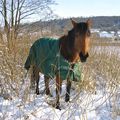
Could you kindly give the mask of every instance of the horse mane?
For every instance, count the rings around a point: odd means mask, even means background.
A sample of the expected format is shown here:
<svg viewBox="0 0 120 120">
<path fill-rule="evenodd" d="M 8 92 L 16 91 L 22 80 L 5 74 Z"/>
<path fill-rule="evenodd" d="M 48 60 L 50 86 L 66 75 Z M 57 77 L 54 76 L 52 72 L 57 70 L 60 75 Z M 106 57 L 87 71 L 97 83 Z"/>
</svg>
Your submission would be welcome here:
<svg viewBox="0 0 120 120">
<path fill-rule="evenodd" d="M 74 33 L 74 29 L 73 29 L 69 31 L 68 34 L 69 35 L 65 35 L 58 39 L 60 40 L 59 45 L 61 53 L 62 56 L 67 60 L 71 62 L 74 55 L 74 51 L 75 53 L 74 48 L 74 44 L 75 40 L 74 35 L 75 37 Z"/>
</svg>

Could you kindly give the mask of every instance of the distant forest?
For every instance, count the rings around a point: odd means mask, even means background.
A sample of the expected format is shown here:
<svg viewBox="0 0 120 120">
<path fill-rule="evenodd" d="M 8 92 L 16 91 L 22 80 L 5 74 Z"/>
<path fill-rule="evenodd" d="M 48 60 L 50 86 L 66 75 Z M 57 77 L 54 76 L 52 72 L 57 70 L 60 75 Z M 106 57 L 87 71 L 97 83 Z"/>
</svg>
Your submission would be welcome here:
<svg viewBox="0 0 120 120">
<path fill-rule="evenodd" d="M 66 31 L 70 29 L 71 29 L 72 25 L 71 26 L 70 18 L 63 18 L 61 19 L 56 19 L 48 21 L 39 21 L 32 23 L 22 25 L 22 28 L 24 28 L 30 32 L 38 31 L 42 30 L 41 31 L 45 30 L 43 31 L 47 30 L 45 31 L 51 31 L 53 33 L 63 34 Z M 109 32 L 110 31 L 116 31 L 120 30 L 120 16 L 99 16 L 95 17 L 89 17 L 92 21 L 93 23 L 92 28 L 94 29 L 98 29 L 102 31 L 104 30 Z M 85 21 L 89 18 L 87 17 L 79 17 L 75 18 L 72 18 L 75 20 L 79 22 L 81 21 Z"/>
</svg>

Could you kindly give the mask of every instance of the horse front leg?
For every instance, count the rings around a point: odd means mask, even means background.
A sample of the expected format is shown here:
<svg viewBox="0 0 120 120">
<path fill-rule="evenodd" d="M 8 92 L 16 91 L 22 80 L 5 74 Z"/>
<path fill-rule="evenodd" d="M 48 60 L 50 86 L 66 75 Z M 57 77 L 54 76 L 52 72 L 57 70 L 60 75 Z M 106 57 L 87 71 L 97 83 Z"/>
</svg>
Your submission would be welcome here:
<svg viewBox="0 0 120 120">
<path fill-rule="evenodd" d="M 32 66 L 31 77 L 30 85 L 30 89 L 35 89 L 37 91 L 34 93 L 39 94 L 39 70 L 36 66 Z"/>
<path fill-rule="evenodd" d="M 35 88 L 35 83 L 36 85 L 35 80 L 35 74 L 34 70 L 35 72 L 34 68 L 35 70 L 34 66 L 32 66 L 31 73 L 30 85 L 30 89 L 34 90 Z"/>
<path fill-rule="evenodd" d="M 49 83 L 49 76 L 48 78 L 45 74 L 44 76 L 45 88 L 45 92 L 47 96 L 48 94 L 51 98 L 52 96 L 51 92 L 50 94 Z"/>
<path fill-rule="evenodd" d="M 39 95 L 40 94 L 39 91 L 39 70 L 35 65 L 33 68 L 33 74 L 34 80 L 36 83 L 36 94 Z"/>
<path fill-rule="evenodd" d="M 70 92 L 71 86 L 71 82 L 68 77 L 67 82 L 66 93 L 65 100 L 67 103 L 70 99 Z"/>
<path fill-rule="evenodd" d="M 56 78 L 56 108 L 59 109 L 60 109 L 60 100 L 59 102 L 60 98 L 61 88 L 62 84 L 62 80 L 61 80 L 59 75 L 57 75 Z"/>
<path fill-rule="evenodd" d="M 36 79 L 36 94 L 39 95 L 40 94 L 39 89 L 39 77 Z M 37 75 L 39 76 L 39 74 Z"/>
</svg>

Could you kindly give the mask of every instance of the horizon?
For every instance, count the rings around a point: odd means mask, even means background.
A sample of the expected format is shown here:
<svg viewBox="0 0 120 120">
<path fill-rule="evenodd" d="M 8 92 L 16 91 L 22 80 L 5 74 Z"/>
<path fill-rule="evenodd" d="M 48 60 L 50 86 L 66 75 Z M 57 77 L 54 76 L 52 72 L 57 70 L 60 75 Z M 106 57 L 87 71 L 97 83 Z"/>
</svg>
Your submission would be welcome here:
<svg viewBox="0 0 120 120">
<path fill-rule="evenodd" d="M 117 16 L 83 16 L 73 17 L 75 16 L 71 17 L 62 17 L 51 19 L 43 20 L 39 20 L 39 19 L 35 21 L 23 22 L 26 23 L 32 23 L 41 21 L 45 22 L 44 21 L 48 22 L 46 21 L 58 20 L 63 19 L 67 19 L 74 18 L 72 19 L 76 18 L 74 19 L 79 18 L 86 18 L 84 19 L 88 18 L 99 17 L 120 17 L 120 14 L 119 16 L 115 15 Z"/>
<path fill-rule="evenodd" d="M 116 15 L 116 16 L 115 15 L 107 16 L 108 15 L 104 16 L 105 15 L 101 16 L 81 16 L 73 17 L 75 16 L 71 17 L 73 16 L 69 17 L 59 17 L 51 19 L 43 20 L 38 19 L 32 20 L 34 19 L 29 19 L 29 22 L 28 20 L 21 23 L 23 23 L 24 24 L 37 22 L 42 21 L 48 21 L 57 20 L 64 19 L 77 18 L 88 18 L 97 17 L 120 17 L 120 15 Z"/>
</svg>

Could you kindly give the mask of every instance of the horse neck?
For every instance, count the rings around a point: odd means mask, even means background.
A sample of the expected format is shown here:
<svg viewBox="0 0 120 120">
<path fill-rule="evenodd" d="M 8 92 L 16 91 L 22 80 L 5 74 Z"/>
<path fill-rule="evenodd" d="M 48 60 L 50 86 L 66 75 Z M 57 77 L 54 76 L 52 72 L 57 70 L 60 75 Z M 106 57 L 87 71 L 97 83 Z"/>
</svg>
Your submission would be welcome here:
<svg viewBox="0 0 120 120">
<path fill-rule="evenodd" d="M 68 35 L 64 36 L 63 35 L 60 39 L 60 47 L 61 51 L 60 49 L 61 54 L 64 58 L 70 62 L 73 62 L 79 54 L 79 53 L 75 51 L 74 46 L 75 45 L 70 45 L 70 40 Z"/>
</svg>

